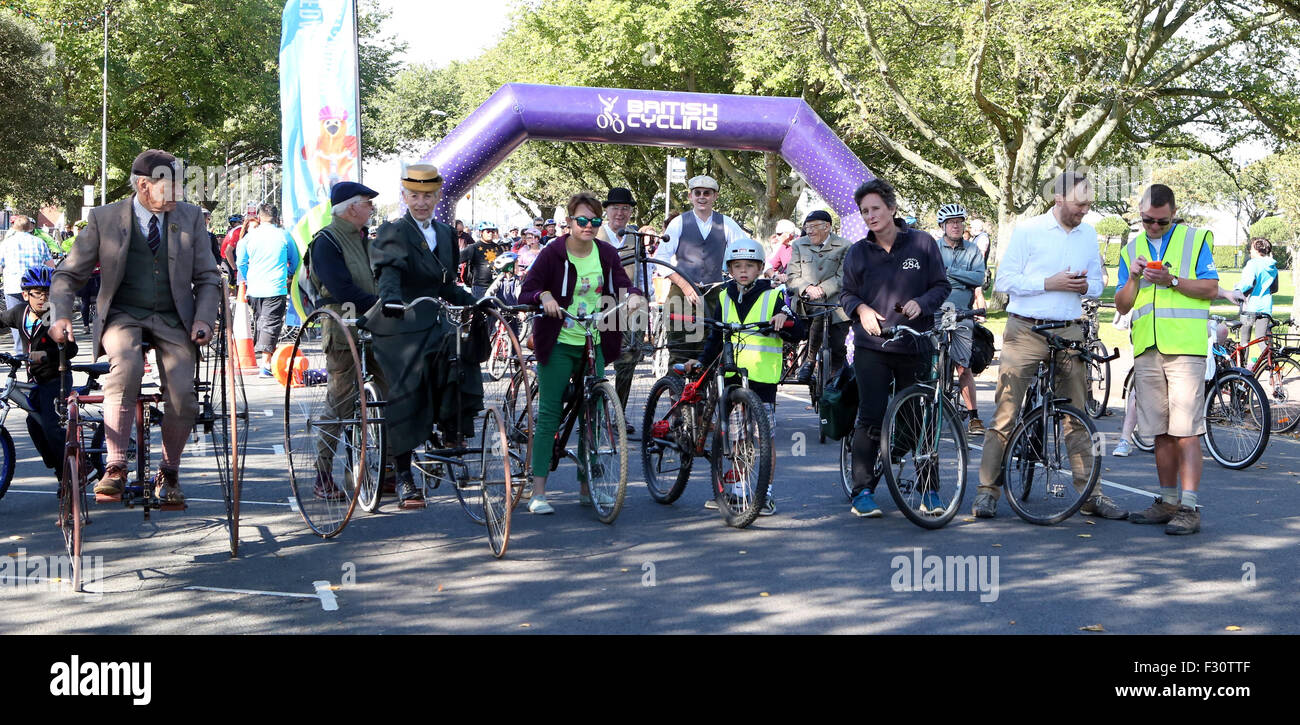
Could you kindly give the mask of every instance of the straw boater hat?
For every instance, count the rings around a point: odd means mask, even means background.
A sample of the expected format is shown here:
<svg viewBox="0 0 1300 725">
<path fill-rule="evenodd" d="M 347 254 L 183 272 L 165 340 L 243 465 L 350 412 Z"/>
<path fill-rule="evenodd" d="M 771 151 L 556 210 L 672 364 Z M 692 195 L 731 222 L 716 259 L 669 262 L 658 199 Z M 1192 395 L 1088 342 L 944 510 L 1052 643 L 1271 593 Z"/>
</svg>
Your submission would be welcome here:
<svg viewBox="0 0 1300 725">
<path fill-rule="evenodd" d="M 431 164 L 420 163 L 407 166 L 401 179 L 402 186 L 408 190 L 423 192 L 434 192 L 440 190 L 443 180 L 437 167 Z"/>
</svg>

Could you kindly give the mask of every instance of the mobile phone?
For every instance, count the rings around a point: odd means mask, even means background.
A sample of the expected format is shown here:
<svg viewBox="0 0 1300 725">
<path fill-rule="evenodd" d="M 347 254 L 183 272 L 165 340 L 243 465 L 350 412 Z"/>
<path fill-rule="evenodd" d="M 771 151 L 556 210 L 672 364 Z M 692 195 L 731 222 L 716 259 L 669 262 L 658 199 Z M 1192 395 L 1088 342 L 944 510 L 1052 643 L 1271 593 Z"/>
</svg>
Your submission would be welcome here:
<svg viewBox="0 0 1300 725">
<path fill-rule="evenodd" d="M 1080 272 L 1074 275 L 1075 280 L 1076 279 L 1082 278 L 1086 277 L 1086 272 Z"/>
</svg>

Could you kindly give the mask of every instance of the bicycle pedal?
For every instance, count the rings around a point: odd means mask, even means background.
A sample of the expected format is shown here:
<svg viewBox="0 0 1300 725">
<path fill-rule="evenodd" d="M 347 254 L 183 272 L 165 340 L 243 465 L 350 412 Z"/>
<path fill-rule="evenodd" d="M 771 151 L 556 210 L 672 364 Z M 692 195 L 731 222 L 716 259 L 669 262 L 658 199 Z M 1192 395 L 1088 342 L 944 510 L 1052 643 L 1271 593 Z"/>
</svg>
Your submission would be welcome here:
<svg viewBox="0 0 1300 725">
<path fill-rule="evenodd" d="M 426 508 L 427 504 L 425 500 L 408 500 L 399 502 L 399 509 L 406 510 L 417 510 Z"/>
</svg>

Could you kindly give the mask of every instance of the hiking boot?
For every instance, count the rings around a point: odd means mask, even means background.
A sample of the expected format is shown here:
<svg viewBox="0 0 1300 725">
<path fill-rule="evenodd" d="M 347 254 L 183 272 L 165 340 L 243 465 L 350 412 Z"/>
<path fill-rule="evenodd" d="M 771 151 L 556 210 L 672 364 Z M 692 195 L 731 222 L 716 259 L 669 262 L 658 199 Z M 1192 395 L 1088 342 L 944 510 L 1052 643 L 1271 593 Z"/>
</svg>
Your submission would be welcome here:
<svg viewBox="0 0 1300 725">
<path fill-rule="evenodd" d="M 967 433 L 971 436 L 983 436 L 986 430 L 980 418 L 976 417 L 973 417 L 969 419 Z"/>
<path fill-rule="evenodd" d="M 1121 508 L 1112 500 L 1103 494 L 1099 493 L 1090 498 L 1080 509 L 1081 515 L 1096 516 L 1112 520 L 1121 520 L 1129 517 L 1129 512 Z"/>
<path fill-rule="evenodd" d="M 993 518 L 996 516 L 997 500 L 992 494 L 982 492 L 977 494 L 973 505 L 972 514 L 977 518 Z"/>
<path fill-rule="evenodd" d="M 1161 497 L 1156 497 L 1153 501 L 1152 505 L 1143 511 L 1131 513 L 1127 520 L 1136 524 L 1166 524 L 1173 519 L 1179 507 L 1177 503 L 1166 503 Z"/>
<path fill-rule="evenodd" d="M 160 467 L 153 480 L 155 498 L 162 504 L 175 505 L 184 505 L 185 497 L 179 487 L 177 471 L 165 469 Z"/>
<path fill-rule="evenodd" d="M 328 501 L 338 501 L 346 498 L 344 492 L 337 487 L 333 480 L 331 473 L 318 471 L 313 488 L 313 494 L 316 498 Z"/>
<path fill-rule="evenodd" d="M 812 362 L 806 362 L 798 368 L 795 379 L 797 384 L 809 384 L 812 382 L 812 378 L 814 365 Z"/>
<path fill-rule="evenodd" d="M 1196 533 L 1200 531 L 1201 517 L 1198 511 L 1190 507 L 1180 505 L 1166 526 L 1165 531 L 1166 535 L 1187 535 Z"/>
<path fill-rule="evenodd" d="M 102 479 L 95 484 L 94 493 L 98 495 L 116 496 L 121 494 L 124 488 L 127 475 L 125 466 L 115 464 L 111 464 L 106 467 Z"/>
<path fill-rule="evenodd" d="M 413 481 L 413 477 L 410 471 L 396 473 L 395 477 L 396 481 L 396 486 L 399 503 L 416 502 L 422 502 L 424 499 L 423 494 Z"/>
</svg>

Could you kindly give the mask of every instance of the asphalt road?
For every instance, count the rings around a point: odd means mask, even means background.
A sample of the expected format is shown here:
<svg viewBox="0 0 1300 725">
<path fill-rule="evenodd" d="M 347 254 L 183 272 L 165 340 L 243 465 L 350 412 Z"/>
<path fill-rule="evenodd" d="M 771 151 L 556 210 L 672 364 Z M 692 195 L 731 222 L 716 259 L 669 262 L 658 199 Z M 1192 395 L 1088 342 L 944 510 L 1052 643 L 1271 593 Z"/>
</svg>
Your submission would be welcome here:
<svg viewBox="0 0 1300 725">
<path fill-rule="evenodd" d="M 1004 503 L 995 520 L 975 520 L 965 512 L 940 531 L 921 530 L 899 515 L 882 488 L 883 519 L 856 519 L 838 485 L 839 443 L 816 443 L 816 421 L 797 386 L 784 386 L 778 404 L 777 515 L 736 531 L 702 506 L 709 493 L 703 466 L 676 505 L 658 505 L 645 492 L 634 447 L 627 503 L 615 525 L 603 525 L 578 504 L 573 464 L 563 463 L 549 485 L 556 515 L 541 518 L 518 509 L 507 559 L 493 560 L 482 528 L 469 521 L 450 492 L 436 491 L 427 510 L 404 512 L 387 503 L 376 515 L 359 512 L 335 540 L 316 538 L 291 506 L 281 430 L 282 389 L 275 382 L 248 377 L 251 433 L 243 502 L 241 557 L 231 560 L 214 463 L 195 447 L 187 452 L 181 479 L 191 501 L 188 511 L 155 513 L 151 522 L 117 505 L 95 507 L 85 538 L 87 555 L 102 556 L 102 578 L 87 595 L 48 591 L 38 586 L 0 586 L 0 633 L 1074 633 L 1094 625 L 1116 633 L 1214 634 L 1235 626 L 1247 634 L 1300 632 L 1297 580 L 1300 575 L 1300 444 L 1292 437 L 1275 437 L 1258 465 L 1239 473 L 1223 469 L 1207 457 L 1202 488 L 1203 532 L 1189 537 L 1167 537 L 1162 529 L 1077 516 L 1053 527 L 1023 523 Z M 62 554 L 62 538 L 54 524 L 55 484 L 30 445 L 19 411 L 7 420 L 21 459 L 10 491 L 0 503 L 0 542 L 9 556 L 44 557 Z M 984 576 L 958 591 L 915 591 L 899 585 L 918 548 L 920 557 L 974 557 Z M 1156 488 L 1153 457 L 1140 453 L 1128 459 L 1106 458 L 1103 469 L 1106 492 L 1127 509 L 1144 509 Z M 995 367 L 978 381 L 981 410 L 990 417 Z M 1100 422 L 1105 433 L 1119 430 L 1119 414 Z M 975 450 L 968 475 L 976 476 L 979 450 Z"/>
</svg>

